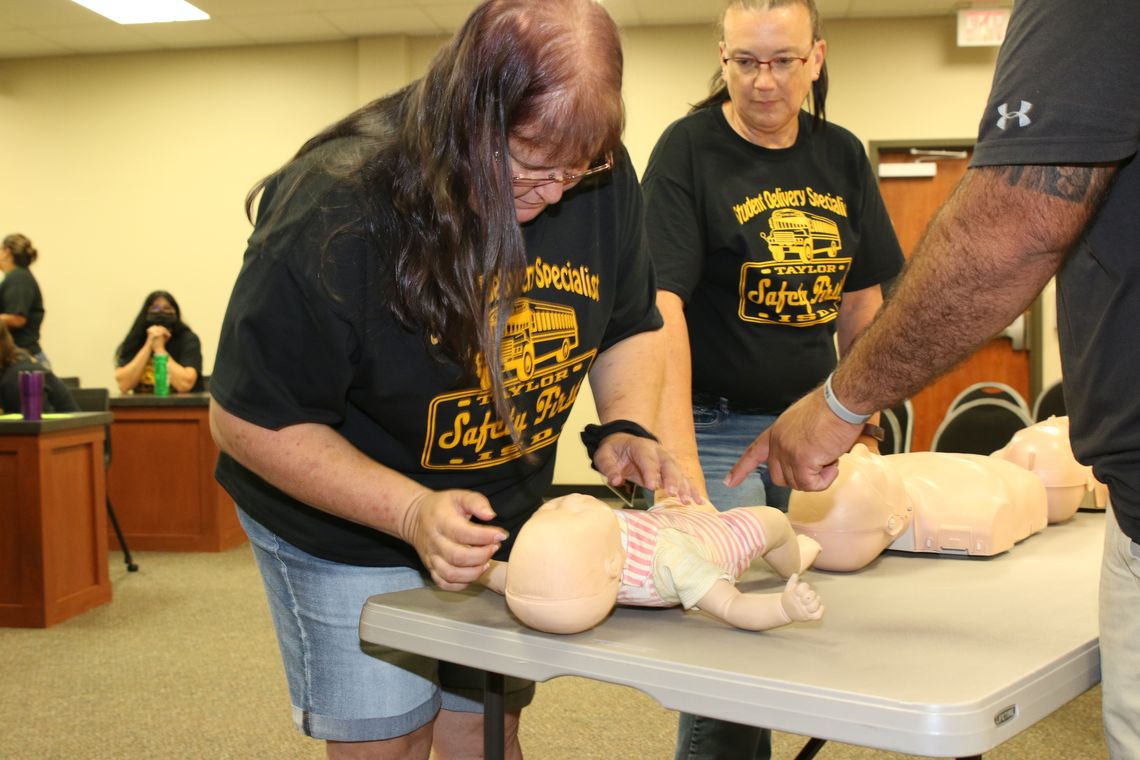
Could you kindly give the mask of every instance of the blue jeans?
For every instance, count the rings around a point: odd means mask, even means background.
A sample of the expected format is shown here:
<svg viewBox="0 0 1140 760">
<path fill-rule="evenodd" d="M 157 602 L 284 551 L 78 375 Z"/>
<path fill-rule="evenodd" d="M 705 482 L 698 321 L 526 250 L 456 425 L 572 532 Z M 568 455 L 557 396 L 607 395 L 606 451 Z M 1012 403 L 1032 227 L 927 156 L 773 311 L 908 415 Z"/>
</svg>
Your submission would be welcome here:
<svg viewBox="0 0 1140 760">
<path fill-rule="evenodd" d="M 723 398 L 717 405 L 693 403 L 693 415 L 699 458 L 710 501 L 721 511 L 743 506 L 770 505 L 787 512 L 790 489 L 771 483 L 766 465 L 760 465 L 736 488 L 726 488 L 722 480 L 750 443 L 775 422 L 776 416 L 734 413 Z M 679 721 L 675 760 L 769 760 L 771 753 L 771 730 L 682 713 Z"/>
<path fill-rule="evenodd" d="M 791 489 L 771 483 L 766 463 L 759 465 L 739 486 L 730 489 L 723 484 L 723 479 L 751 442 L 775 422 L 776 416 L 743 414 L 730 411 L 725 400 L 716 405 L 693 404 L 693 417 L 700 464 L 705 477 L 710 502 L 722 511 L 741 506 L 769 505 L 786 512 Z"/>
</svg>

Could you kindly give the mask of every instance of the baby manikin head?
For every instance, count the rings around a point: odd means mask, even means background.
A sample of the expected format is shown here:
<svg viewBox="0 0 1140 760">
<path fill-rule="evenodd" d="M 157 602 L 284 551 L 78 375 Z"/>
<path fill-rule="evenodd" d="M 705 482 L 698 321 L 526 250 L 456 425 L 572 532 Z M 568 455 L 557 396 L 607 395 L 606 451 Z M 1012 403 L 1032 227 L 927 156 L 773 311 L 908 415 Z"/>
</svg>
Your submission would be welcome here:
<svg viewBox="0 0 1140 760">
<path fill-rule="evenodd" d="M 548 501 L 524 524 L 515 541 L 508 565 L 505 594 L 508 607 L 528 627 L 551 633 L 575 633 L 587 630 L 599 624 L 615 606 L 625 561 L 618 519 L 611 508 L 596 498 L 579 494 L 571 494 Z"/>
<path fill-rule="evenodd" d="M 790 498 L 788 515 L 795 531 L 813 538 L 823 547 L 813 566 L 819 569 L 838 571 L 858 570 L 871 562 L 909 525 L 912 517 L 908 494 L 901 477 L 880 455 L 873 454 L 860 443 L 851 452 L 840 457 L 838 477 L 826 490 L 819 492 L 793 491 Z"/>
</svg>

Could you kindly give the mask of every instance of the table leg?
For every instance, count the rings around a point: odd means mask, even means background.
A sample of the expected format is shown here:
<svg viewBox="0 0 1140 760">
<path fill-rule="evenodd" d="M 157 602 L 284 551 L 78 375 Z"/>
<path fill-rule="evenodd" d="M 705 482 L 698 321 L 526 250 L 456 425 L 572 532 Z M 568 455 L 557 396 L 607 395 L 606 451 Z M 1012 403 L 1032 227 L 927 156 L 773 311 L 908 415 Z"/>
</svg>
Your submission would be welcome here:
<svg viewBox="0 0 1140 760">
<path fill-rule="evenodd" d="M 826 740 L 815 738 L 810 738 L 807 742 L 796 756 L 795 760 L 812 760 L 825 745 Z"/>
<path fill-rule="evenodd" d="M 484 671 L 484 760 L 503 760 L 505 752 L 505 726 L 504 699 L 505 683 L 503 674 Z"/>
</svg>

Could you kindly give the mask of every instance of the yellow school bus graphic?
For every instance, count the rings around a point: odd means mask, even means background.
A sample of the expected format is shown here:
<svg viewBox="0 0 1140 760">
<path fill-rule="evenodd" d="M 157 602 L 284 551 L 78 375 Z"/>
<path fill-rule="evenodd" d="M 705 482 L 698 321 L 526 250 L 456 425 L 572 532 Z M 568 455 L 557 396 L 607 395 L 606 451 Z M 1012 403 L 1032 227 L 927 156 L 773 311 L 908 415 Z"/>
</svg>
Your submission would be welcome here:
<svg viewBox="0 0 1140 760">
<path fill-rule="evenodd" d="M 572 307 L 520 297 L 516 302 L 508 319 L 501 345 L 504 386 L 512 405 L 512 424 L 522 434 L 532 451 L 555 444 L 596 354 L 596 349 L 572 356 L 580 341 L 576 312 Z M 492 467 L 521 457 L 524 451 L 511 439 L 510 428 L 497 416 L 485 364 L 477 359 L 480 387 L 460 390 L 438 396 L 431 401 L 421 464 L 425 469 L 462 470 Z"/>
<path fill-rule="evenodd" d="M 812 262 L 817 255 L 824 254 L 833 258 L 842 247 L 838 226 L 829 219 L 794 209 L 778 209 L 772 213 L 768 220 L 770 232 L 759 234 L 766 242 L 773 259 L 778 262 L 783 262 L 789 255 L 795 255 L 801 262 Z"/>
<path fill-rule="evenodd" d="M 564 362 L 579 343 L 579 338 L 576 313 L 572 307 L 520 297 L 515 303 L 505 329 L 501 344 L 501 360 L 504 373 L 510 373 L 517 379 L 526 380 L 533 376 L 535 367 L 552 358 L 559 362 Z M 482 389 L 490 388 L 490 384 L 481 361 L 476 361 Z"/>
<path fill-rule="evenodd" d="M 575 311 L 568 306 L 537 301 L 527 298 L 520 298 L 516 303 L 508 320 L 502 344 L 502 363 L 505 371 L 513 371 L 519 379 L 526 380 L 532 376 L 536 365 L 551 357 L 556 357 L 558 362 L 564 361 L 578 344 L 578 331 Z"/>
</svg>

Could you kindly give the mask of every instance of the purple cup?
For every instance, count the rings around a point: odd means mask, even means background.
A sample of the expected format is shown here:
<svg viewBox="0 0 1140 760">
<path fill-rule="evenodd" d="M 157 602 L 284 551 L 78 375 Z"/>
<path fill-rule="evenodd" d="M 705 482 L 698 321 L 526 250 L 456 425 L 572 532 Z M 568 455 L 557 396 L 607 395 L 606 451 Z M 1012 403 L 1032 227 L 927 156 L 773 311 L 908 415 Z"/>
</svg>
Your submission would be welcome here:
<svg viewBox="0 0 1140 760">
<path fill-rule="evenodd" d="M 20 398 L 20 411 L 25 420 L 40 420 L 42 416 L 44 389 L 44 373 L 36 371 L 20 371 L 18 375 Z"/>
</svg>

